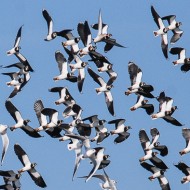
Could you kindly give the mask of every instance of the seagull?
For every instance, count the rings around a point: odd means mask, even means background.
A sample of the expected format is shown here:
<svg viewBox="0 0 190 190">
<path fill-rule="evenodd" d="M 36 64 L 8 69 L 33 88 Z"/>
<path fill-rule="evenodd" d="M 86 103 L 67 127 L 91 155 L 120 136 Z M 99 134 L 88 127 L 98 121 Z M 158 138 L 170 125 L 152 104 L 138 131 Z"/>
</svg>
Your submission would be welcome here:
<svg viewBox="0 0 190 190">
<path fill-rule="evenodd" d="M 143 163 L 140 163 L 143 168 L 144 168 L 154 174 L 148 178 L 150 179 L 148 180 L 152 180 L 151 181 L 155 179 L 156 178 L 158 179 L 160 186 L 162 190 L 170 190 L 170 187 L 169 182 L 165 176 L 164 177 L 165 170 L 158 168 L 155 166 L 145 162 L 141 162 Z"/>
<path fill-rule="evenodd" d="M 9 144 L 9 139 L 7 135 L 7 130 L 8 126 L 6 125 L 0 124 L 0 132 L 2 140 L 3 146 L 1 160 L 1 165 L 2 165 L 7 151 Z"/>
<path fill-rule="evenodd" d="M 7 53 L 7 55 L 11 55 L 17 53 L 15 52 L 19 52 L 20 46 L 19 45 L 21 38 L 22 26 L 21 26 L 18 31 L 16 37 L 15 42 L 13 48 L 9 50 L 5 53 Z"/>
<path fill-rule="evenodd" d="M 131 111 L 135 111 L 136 109 L 141 108 L 145 109 L 146 113 L 149 115 L 150 115 L 154 112 L 154 108 L 153 104 L 148 104 L 148 102 L 147 104 L 148 100 L 145 100 L 143 95 L 139 95 L 138 93 L 137 98 L 137 100 L 135 104 L 136 105 L 133 105 L 130 109 Z"/>
<path fill-rule="evenodd" d="M 186 154 L 190 152 L 190 129 L 186 128 L 183 128 L 182 131 L 182 135 L 184 138 L 186 142 L 186 147 L 178 153 L 181 155 L 182 155 Z"/>
<path fill-rule="evenodd" d="M 1 177 L 2 175 L 4 180 L 6 185 L 7 185 L 11 185 L 11 186 L 12 187 L 9 189 L 10 188 L 6 188 L 8 189 L 6 190 L 19 190 L 21 186 L 20 180 L 21 174 L 19 173 L 17 173 L 12 170 L 5 170 L 7 171 L 3 170 L 0 170 L 0 175 Z M 6 187 L 7 187 L 7 186 L 4 186 Z M 8 187 L 9 187 L 10 187 L 10 186 L 9 186 Z"/>
<path fill-rule="evenodd" d="M 101 174 L 95 174 L 91 177 L 97 178 L 103 181 L 103 183 L 100 183 L 100 187 L 103 189 L 110 190 L 117 190 L 116 185 L 117 182 L 114 180 L 110 179 L 108 175 L 103 168 L 104 173 L 103 175 Z M 79 177 L 82 178 L 87 178 L 87 176 L 82 176 L 84 177 Z"/>
<path fill-rule="evenodd" d="M 186 49 L 184 48 L 178 47 L 174 47 L 170 49 L 170 53 L 174 55 L 178 54 L 176 55 L 178 55 L 178 59 L 174 61 L 173 62 L 174 65 L 177 65 L 182 64 L 181 69 L 181 71 L 186 72 L 190 70 L 190 58 L 188 57 L 186 57 Z"/>
<path fill-rule="evenodd" d="M 69 32 L 73 30 L 71 29 L 66 29 L 59 32 L 53 31 L 53 21 L 47 10 L 43 9 L 42 12 L 42 14 L 47 23 L 48 31 L 48 33 L 45 39 L 43 40 L 48 41 L 55 39 L 57 36 L 66 37 L 67 33 L 69 33 Z"/>
<path fill-rule="evenodd" d="M 89 67 L 88 68 L 88 72 L 95 82 L 99 84 L 100 86 L 100 88 L 96 88 L 96 92 L 99 94 L 103 92 L 104 92 L 106 102 L 109 113 L 113 116 L 114 116 L 114 112 L 113 99 L 111 92 L 112 91 L 110 91 L 113 86 L 112 82 L 113 83 L 115 79 L 115 77 L 109 79 L 107 83 L 104 81 L 102 77 L 101 77 L 97 74 Z"/>
<path fill-rule="evenodd" d="M 14 147 L 15 154 L 17 155 L 19 160 L 20 160 L 24 167 L 22 168 L 17 172 L 22 173 L 26 171 L 27 171 L 30 176 L 37 186 L 41 187 L 42 188 L 48 187 L 47 186 L 44 180 L 40 174 L 35 168 L 35 166 L 38 164 L 34 163 L 31 163 L 28 156 L 21 146 L 19 144 L 15 144 Z"/>
<path fill-rule="evenodd" d="M 18 128 L 20 128 L 27 134 L 32 137 L 36 138 L 43 137 L 38 133 L 33 129 L 33 128 L 28 125 L 28 121 L 29 122 L 31 121 L 28 119 L 23 119 L 21 114 L 17 108 L 13 105 L 11 101 L 8 100 L 5 102 L 5 106 L 10 115 L 12 116 L 16 123 L 14 126 L 10 127 L 11 132 L 12 131 Z"/>
<path fill-rule="evenodd" d="M 57 119 L 58 115 L 58 112 L 55 110 L 50 108 L 44 108 L 44 106 L 42 100 L 36 100 L 34 104 L 34 110 L 38 119 L 40 127 L 39 127 L 35 129 L 37 132 L 42 130 L 46 130 L 44 131 L 53 138 L 57 138 L 62 136 L 61 135 L 60 133 L 62 130 L 62 129 L 58 127 L 61 125 L 62 121 Z M 49 123 L 47 120 L 47 115 L 49 118 Z M 43 110 L 45 109 L 45 111 Z"/>
<path fill-rule="evenodd" d="M 71 106 L 75 104 L 76 103 L 75 101 L 69 92 L 68 88 L 66 87 L 52 87 L 54 88 L 50 88 L 49 91 L 52 92 L 58 92 L 59 94 L 59 95 L 60 98 L 54 102 L 56 103 L 54 104 L 59 105 L 63 103 L 65 106 Z"/>
<path fill-rule="evenodd" d="M 82 42 L 84 46 L 84 48 L 81 48 L 79 51 L 79 56 L 82 57 L 85 55 L 86 55 L 90 52 L 89 51 L 95 50 L 95 48 L 92 44 L 92 37 L 90 29 L 88 23 L 88 21 L 83 22 L 85 23 L 80 22 L 77 27 L 77 30 Z"/>
<path fill-rule="evenodd" d="M 186 175 L 182 178 L 181 182 L 182 184 L 186 184 L 186 183 L 190 182 L 190 167 L 188 166 L 183 162 L 179 162 L 178 164 L 174 164 L 175 168 L 176 167 L 184 173 Z"/>
<path fill-rule="evenodd" d="M 181 22 L 177 22 L 176 19 L 176 15 L 169 15 L 161 18 L 163 19 L 161 20 L 167 20 L 169 25 L 168 27 L 167 25 L 167 30 L 171 30 L 173 33 L 173 35 L 170 41 L 171 44 L 173 44 L 179 40 L 183 34 L 183 31 L 180 29 L 179 28 L 182 24 Z"/>
<path fill-rule="evenodd" d="M 115 130 L 110 131 L 110 133 L 111 135 L 118 134 L 118 137 L 113 141 L 116 143 L 120 143 L 127 139 L 130 135 L 130 133 L 128 133 L 128 130 L 132 128 L 130 126 L 126 126 L 124 125 L 125 121 L 125 119 L 114 119 L 116 120 L 112 120 L 107 123 L 110 124 L 115 124 Z"/>
<path fill-rule="evenodd" d="M 151 12 L 155 22 L 157 25 L 159 29 L 158 30 L 153 32 L 155 37 L 160 35 L 161 37 L 161 43 L 162 51 L 166 59 L 168 59 L 168 43 L 167 34 L 168 28 L 166 27 L 165 26 L 162 19 L 158 14 L 154 8 L 155 7 L 151 6 Z"/>
<path fill-rule="evenodd" d="M 58 65 L 59 71 L 60 71 L 60 75 L 54 77 L 53 79 L 54 81 L 63 80 L 65 79 L 70 81 L 71 82 L 77 82 L 77 77 L 72 75 L 72 74 L 68 72 L 67 65 L 68 67 L 67 63 L 68 64 L 66 59 L 63 54 L 59 51 L 56 51 L 55 54 L 55 58 Z"/>
</svg>

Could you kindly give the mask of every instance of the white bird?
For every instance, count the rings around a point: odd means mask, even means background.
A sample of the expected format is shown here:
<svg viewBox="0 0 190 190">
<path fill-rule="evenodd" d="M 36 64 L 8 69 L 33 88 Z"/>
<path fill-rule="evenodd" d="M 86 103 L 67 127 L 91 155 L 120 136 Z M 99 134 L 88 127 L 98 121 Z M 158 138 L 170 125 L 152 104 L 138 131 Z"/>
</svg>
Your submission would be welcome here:
<svg viewBox="0 0 190 190">
<path fill-rule="evenodd" d="M 21 146 L 19 144 L 15 144 L 14 147 L 15 154 L 17 155 L 19 160 L 20 160 L 24 167 L 19 170 L 19 171 L 17 172 L 22 173 L 27 171 L 30 176 L 37 186 L 44 188 L 47 186 L 44 180 L 40 174 L 35 168 L 35 166 L 38 164 L 34 163 L 31 163 L 28 156 Z"/>
<path fill-rule="evenodd" d="M 7 135 L 7 130 L 8 126 L 6 125 L 0 124 L 0 132 L 2 140 L 3 147 L 2 152 L 1 161 L 1 165 L 2 165 L 7 151 L 9 144 L 9 139 Z"/>
<path fill-rule="evenodd" d="M 20 46 L 19 45 L 21 38 L 22 26 L 21 26 L 18 31 L 17 34 L 13 48 L 7 51 L 7 55 L 11 55 L 17 53 L 15 52 L 19 52 Z"/>
<path fill-rule="evenodd" d="M 182 155 L 186 154 L 190 152 L 190 129 L 186 128 L 183 128 L 182 131 L 182 135 L 184 138 L 186 142 L 186 147 L 179 152 L 180 155 Z"/>
</svg>

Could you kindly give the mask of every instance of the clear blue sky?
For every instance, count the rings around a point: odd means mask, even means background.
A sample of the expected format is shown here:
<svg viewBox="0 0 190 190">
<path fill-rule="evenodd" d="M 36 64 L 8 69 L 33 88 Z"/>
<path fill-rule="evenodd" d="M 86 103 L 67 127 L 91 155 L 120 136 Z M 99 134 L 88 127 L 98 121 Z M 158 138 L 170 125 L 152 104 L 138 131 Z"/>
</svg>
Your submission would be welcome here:
<svg viewBox="0 0 190 190">
<path fill-rule="evenodd" d="M 19 109 L 23 117 L 31 120 L 30 125 L 34 128 L 38 127 L 38 122 L 33 107 L 35 100 L 42 99 L 44 105 L 58 110 L 62 119 L 62 111 L 66 109 L 64 105 L 57 106 L 53 103 L 58 98 L 58 94 L 49 93 L 47 89 L 57 86 L 67 86 L 70 92 L 77 102 L 83 109 L 82 118 L 97 114 L 101 118 L 108 121 L 119 118 L 126 118 L 126 124 L 132 126 L 130 138 L 122 143 L 117 145 L 113 143 L 115 136 L 110 136 L 100 145 L 106 148 L 105 153 L 110 155 L 111 163 L 106 169 L 111 179 L 116 179 L 118 190 L 131 189 L 153 189 L 157 190 L 161 189 L 157 180 L 152 182 L 148 180 L 150 173 L 141 167 L 138 160 L 144 155 L 138 136 L 139 130 L 144 128 L 149 136 L 150 128 L 155 127 L 159 130 L 161 135 L 159 141 L 168 146 L 169 152 L 168 156 L 162 158 L 169 168 L 166 174 L 172 190 L 189 190 L 189 184 L 182 185 L 180 181 L 183 175 L 173 164 L 183 161 L 190 166 L 189 154 L 181 157 L 178 152 L 185 147 L 185 141 L 182 136 L 182 128 L 174 126 L 161 119 L 153 120 L 142 109 L 132 112 L 128 109 L 136 102 L 136 95 L 125 96 L 124 92 L 130 84 L 128 72 L 128 62 L 133 61 L 143 70 L 143 81 L 153 85 L 155 97 L 164 90 L 166 94 L 174 99 L 174 103 L 179 109 L 174 113 L 174 117 L 184 124 L 188 129 L 190 125 L 190 119 L 189 115 L 190 73 L 182 73 L 179 66 L 173 66 L 172 61 L 178 57 L 169 53 L 169 60 L 164 59 L 160 46 L 160 37 L 154 38 L 153 33 L 157 28 L 151 14 L 150 8 L 152 4 L 160 16 L 175 14 L 178 20 L 182 22 L 181 29 L 185 31 L 182 37 L 174 46 L 169 44 L 169 48 L 177 46 L 186 48 L 188 57 L 190 50 L 189 46 L 190 26 L 189 0 L 172 2 L 168 0 L 164 1 L 139 1 L 135 0 L 123 1 L 93 1 L 89 0 L 63 1 L 44 0 L 32 1 L 17 0 L 15 1 L 2 1 L 0 14 L 1 20 L 0 45 L 0 65 L 7 65 L 19 62 L 15 56 L 7 56 L 5 52 L 13 46 L 18 27 L 23 26 L 20 52 L 28 59 L 35 72 L 31 74 L 31 79 L 21 92 L 12 99 L 13 104 Z M 43 40 L 47 33 L 47 26 L 42 14 L 42 9 L 47 9 L 54 21 L 54 29 L 58 31 L 67 28 L 74 29 L 73 34 L 77 36 L 77 24 L 86 20 L 91 24 L 98 23 L 98 12 L 101 7 L 103 22 L 109 24 L 109 31 L 118 42 L 128 48 L 121 48 L 115 47 L 106 54 L 118 76 L 112 90 L 116 117 L 112 117 L 107 110 L 103 94 L 97 95 L 94 88 L 99 87 L 87 73 L 82 94 L 78 93 L 77 85 L 66 81 L 53 82 L 53 77 L 59 73 L 54 56 L 55 51 L 59 50 L 66 56 L 61 44 L 66 39 L 58 38 L 49 42 Z M 67 142 L 60 142 L 56 139 L 52 139 L 43 132 L 44 138 L 36 139 L 29 137 L 19 129 L 13 132 L 8 130 L 10 145 L 1 170 L 17 170 L 23 167 L 13 151 L 13 145 L 18 142 L 28 154 L 31 161 L 38 162 L 37 169 L 46 181 L 48 190 L 61 189 L 96 190 L 100 188 L 98 179 L 92 179 L 86 183 L 81 179 L 76 178 L 72 182 L 72 175 L 76 153 L 67 150 Z M 0 102 L 0 123 L 10 126 L 14 125 L 14 121 L 3 105 L 13 88 L 7 88 L 6 83 L 10 78 L 0 75 L 0 89 L 1 93 Z M 21 178 L 22 188 L 30 190 L 38 189 L 26 172 Z M 80 166 L 76 176 L 83 176 L 88 174 L 92 167 L 86 159 Z M 154 104 L 156 113 L 158 110 L 158 101 L 150 99 L 150 103 Z M 99 52 L 103 54 L 103 43 L 98 43 L 97 47 Z M 1 69 L 1 72 L 15 71 L 17 69 Z M 105 124 L 109 131 L 113 129 L 113 125 Z M 94 63 L 89 63 L 92 69 L 97 72 Z M 108 79 L 106 73 L 100 75 L 106 80 Z M 92 35 L 96 36 L 96 31 L 91 29 Z M 63 120 L 70 123 L 70 118 Z M 86 61 L 90 57 L 85 57 Z M 92 144 L 93 148 L 97 144 Z"/>
</svg>

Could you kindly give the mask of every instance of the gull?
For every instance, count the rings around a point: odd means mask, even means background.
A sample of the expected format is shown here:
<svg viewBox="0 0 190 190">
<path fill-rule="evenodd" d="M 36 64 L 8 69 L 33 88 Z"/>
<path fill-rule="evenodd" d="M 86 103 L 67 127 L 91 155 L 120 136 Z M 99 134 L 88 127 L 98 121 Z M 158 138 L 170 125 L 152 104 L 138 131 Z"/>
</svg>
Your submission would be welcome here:
<svg viewBox="0 0 190 190">
<path fill-rule="evenodd" d="M 88 68 L 88 72 L 93 79 L 94 81 L 100 85 L 100 88 L 96 88 L 96 92 L 99 94 L 103 92 L 104 92 L 106 102 L 108 110 L 111 115 L 115 115 L 114 114 L 113 97 L 112 96 L 111 91 L 110 91 L 113 86 L 112 82 L 113 83 L 115 79 L 115 77 L 110 78 L 107 83 L 104 81 L 102 77 L 101 77 L 97 74 L 89 67 Z"/>
<path fill-rule="evenodd" d="M 5 53 L 7 53 L 7 55 L 11 55 L 17 53 L 15 52 L 19 52 L 20 46 L 19 45 L 21 38 L 22 26 L 21 26 L 18 31 L 16 37 L 15 42 L 13 48 L 9 50 Z"/>
<path fill-rule="evenodd" d="M 160 34 L 161 38 L 161 45 L 162 51 L 166 59 L 168 58 L 168 43 L 167 34 L 168 28 L 166 27 L 165 26 L 162 19 L 158 14 L 152 5 L 151 7 L 151 12 L 155 22 L 157 25 L 159 29 L 158 30 L 153 32 L 155 37 L 159 36 Z"/>
<path fill-rule="evenodd" d="M 11 101 L 7 100 L 5 103 L 5 106 L 7 110 L 14 120 L 15 120 L 16 124 L 14 126 L 10 127 L 11 132 L 12 131 L 17 129 L 20 128 L 27 134 L 32 137 L 36 138 L 43 137 L 31 127 L 27 124 L 31 121 L 28 119 L 23 119 L 22 115 L 21 114 L 17 108 L 13 105 Z"/>
<path fill-rule="evenodd" d="M 0 124 L 0 132 L 2 140 L 3 146 L 1 160 L 1 165 L 2 165 L 7 151 L 9 144 L 9 139 L 7 135 L 7 130 L 8 126 L 6 125 Z"/>
<path fill-rule="evenodd" d="M 42 187 L 40 188 L 45 188 L 47 186 L 44 180 L 40 174 L 35 168 L 35 166 L 38 164 L 34 163 L 31 163 L 28 156 L 21 146 L 19 144 L 15 144 L 14 147 L 15 154 L 17 155 L 19 160 L 20 160 L 24 167 L 17 171 L 20 173 L 26 172 L 27 171 L 30 176 L 37 186 Z"/>
</svg>

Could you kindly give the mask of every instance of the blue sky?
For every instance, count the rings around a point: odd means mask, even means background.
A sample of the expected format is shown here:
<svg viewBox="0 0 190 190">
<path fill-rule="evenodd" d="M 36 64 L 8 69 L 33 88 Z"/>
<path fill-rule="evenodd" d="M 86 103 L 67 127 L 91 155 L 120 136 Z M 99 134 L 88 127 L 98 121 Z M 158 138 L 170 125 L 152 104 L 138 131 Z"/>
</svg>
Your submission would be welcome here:
<svg viewBox="0 0 190 190">
<path fill-rule="evenodd" d="M 162 158 L 169 168 L 166 174 L 172 190 L 189 190 L 189 184 L 182 185 L 180 181 L 183 175 L 173 164 L 183 161 L 190 166 L 189 154 L 181 157 L 178 152 L 185 147 L 185 141 L 182 136 L 182 128 L 174 126 L 161 119 L 153 120 L 141 109 L 131 112 L 129 108 L 136 103 L 136 95 L 125 96 L 124 93 L 130 85 L 128 70 L 128 62 L 133 61 L 143 70 L 143 81 L 153 85 L 155 97 L 164 90 L 166 94 L 174 99 L 174 104 L 179 108 L 173 115 L 188 128 L 190 124 L 189 115 L 190 72 L 182 73 L 179 66 L 173 66 L 172 61 L 178 57 L 169 53 L 169 60 L 164 59 L 160 45 L 160 37 L 154 37 L 153 32 L 157 27 L 151 15 L 150 7 L 152 4 L 160 16 L 175 14 L 178 20 L 182 22 L 181 29 L 185 31 L 182 37 L 174 46 L 169 44 L 169 48 L 178 46 L 186 48 L 187 57 L 190 53 L 189 43 L 190 29 L 189 20 L 190 16 L 189 9 L 189 4 L 187 0 L 182 2 L 178 1 L 172 2 L 168 0 L 164 1 L 139 1 L 135 0 L 123 1 L 100 1 L 82 0 L 73 2 L 57 0 L 58 1 L 46 0 L 30 1 L 19 0 L 15 1 L 2 1 L 0 14 L 1 18 L 0 49 L 0 65 L 7 65 L 19 62 L 15 56 L 7 56 L 5 52 L 13 46 L 18 28 L 23 25 L 20 51 L 28 60 L 35 71 L 31 75 L 31 79 L 21 92 L 12 99 L 13 104 L 19 109 L 23 117 L 31 120 L 30 125 L 34 128 L 38 127 L 38 122 L 33 107 L 35 100 L 42 99 L 44 105 L 58 110 L 62 119 L 62 112 L 65 108 L 64 104 L 57 107 L 54 103 L 59 94 L 50 93 L 47 89 L 57 86 L 67 86 L 70 92 L 76 101 L 83 109 L 82 118 L 96 114 L 107 121 L 119 118 L 126 118 L 126 124 L 132 127 L 129 139 L 120 144 L 114 144 L 114 135 L 108 138 L 100 145 L 106 148 L 105 153 L 110 154 L 111 164 L 105 169 L 109 176 L 117 181 L 117 190 L 128 189 L 152 189 L 159 190 L 160 187 L 157 180 L 152 182 L 148 180 L 150 173 L 141 167 L 138 160 L 144 155 L 138 136 L 139 130 L 144 128 L 149 136 L 150 128 L 155 127 L 160 131 L 160 143 L 168 145 L 169 153 L 166 157 Z M 67 28 L 74 29 L 72 33 L 78 37 L 77 24 L 86 20 L 91 24 L 97 23 L 99 9 L 101 9 L 103 21 L 109 25 L 109 31 L 118 42 L 128 48 L 115 47 L 105 55 L 103 51 L 103 43 L 97 44 L 97 50 L 109 59 L 118 75 L 112 90 L 116 116 L 112 117 L 107 110 L 103 94 L 97 95 L 94 89 L 98 86 L 87 73 L 82 94 L 78 93 L 77 85 L 66 81 L 53 82 L 53 79 L 59 72 L 54 56 L 55 51 L 59 50 L 66 56 L 61 44 L 66 39 L 58 38 L 49 42 L 43 40 L 47 33 L 47 26 L 42 14 L 42 9 L 47 9 L 54 21 L 54 29 L 58 31 Z M 100 188 L 98 179 L 92 179 L 86 183 L 81 179 L 71 180 L 74 165 L 75 153 L 67 150 L 67 142 L 60 142 L 56 139 L 52 139 L 43 132 L 44 138 L 33 139 L 18 129 L 14 132 L 8 131 L 10 145 L 3 165 L 0 170 L 17 170 L 23 167 L 13 151 L 13 145 L 18 142 L 28 154 L 31 160 L 38 163 L 37 168 L 46 182 L 48 190 L 59 189 L 87 189 L 96 190 Z M 14 125 L 14 121 L 3 105 L 13 88 L 7 88 L 6 83 L 10 78 L 0 75 L 0 82 L 1 95 L 0 100 L 0 123 L 10 126 Z M 21 177 L 22 189 L 38 189 L 27 173 Z M 88 174 L 92 167 L 86 159 L 80 166 L 76 176 L 83 176 Z M 155 105 L 155 112 L 159 110 L 157 100 L 149 99 Z M 105 123 L 108 130 L 112 130 L 115 126 Z M 1 72 L 15 71 L 15 69 L 1 69 Z M 92 69 L 97 72 L 94 63 L 89 63 Z M 106 80 L 108 79 L 106 74 L 102 72 L 101 76 Z M 92 29 L 92 35 L 96 36 L 96 31 Z M 63 121 L 70 122 L 70 118 Z M 88 56 L 83 60 L 89 60 Z M 96 143 L 91 146 L 96 147 Z"/>
</svg>

